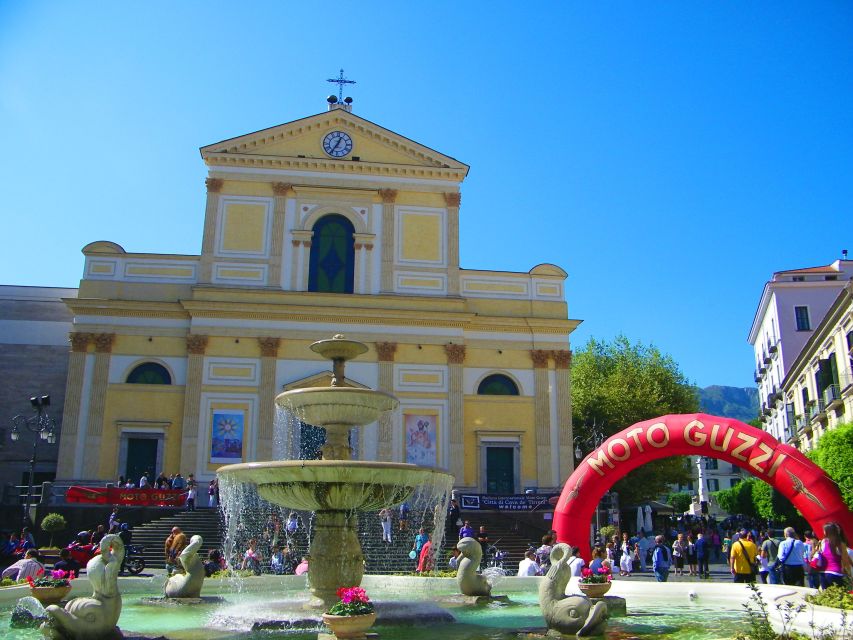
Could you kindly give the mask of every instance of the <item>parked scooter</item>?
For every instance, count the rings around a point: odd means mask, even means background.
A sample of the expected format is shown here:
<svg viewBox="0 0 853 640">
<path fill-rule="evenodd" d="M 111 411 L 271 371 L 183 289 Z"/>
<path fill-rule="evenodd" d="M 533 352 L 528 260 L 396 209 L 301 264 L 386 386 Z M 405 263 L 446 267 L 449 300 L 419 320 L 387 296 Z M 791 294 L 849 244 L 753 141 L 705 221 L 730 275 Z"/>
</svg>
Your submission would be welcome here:
<svg viewBox="0 0 853 640">
<path fill-rule="evenodd" d="M 144 546 L 140 545 L 132 544 L 126 548 L 125 552 L 124 569 L 132 575 L 137 575 L 143 571 L 145 567 L 145 560 L 143 556 Z"/>
</svg>

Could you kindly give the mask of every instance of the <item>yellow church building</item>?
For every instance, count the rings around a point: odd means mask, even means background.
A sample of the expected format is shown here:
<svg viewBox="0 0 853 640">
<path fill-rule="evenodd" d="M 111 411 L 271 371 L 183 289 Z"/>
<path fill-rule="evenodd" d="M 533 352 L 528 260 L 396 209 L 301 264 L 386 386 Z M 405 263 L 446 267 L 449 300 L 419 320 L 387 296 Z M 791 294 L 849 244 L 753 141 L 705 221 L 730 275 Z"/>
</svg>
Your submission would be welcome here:
<svg viewBox="0 0 853 640">
<path fill-rule="evenodd" d="M 98 240 L 84 247 L 85 264 L 77 298 L 65 299 L 74 316 L 57 481 L 104 483 L 123 475 L 136 482 L 143 471 L 190 474 L 205 482 L 225 463 L 316 456 L 316 429 L 296 423 L 277 436 L 274 397 L 283 390 L 329 384 L 330 364 L 308 349 L 310 343 L 340 333 L 369 345 L 370 351 L 347 365 L 347 383 L 389 391 L 401 400 L 398 410 L 374 424 L 353 432 L 354 458 L 420 463 L 450 471 L 463 491 L 506 494 L 558 488 L 573 470 L 569 336 L 580 321 L 569 320 L 564 286 L 567 273 L 555 265 L 541 264 L 524 273 L 462 269 L 459 257 L 460 188 L 469 166 L 353 114 L 350 103 L 331 101 L 326 112 L 200 148 L 208 170 L 201 255 L 130 253 L 116 243 Z"/>
</svg>

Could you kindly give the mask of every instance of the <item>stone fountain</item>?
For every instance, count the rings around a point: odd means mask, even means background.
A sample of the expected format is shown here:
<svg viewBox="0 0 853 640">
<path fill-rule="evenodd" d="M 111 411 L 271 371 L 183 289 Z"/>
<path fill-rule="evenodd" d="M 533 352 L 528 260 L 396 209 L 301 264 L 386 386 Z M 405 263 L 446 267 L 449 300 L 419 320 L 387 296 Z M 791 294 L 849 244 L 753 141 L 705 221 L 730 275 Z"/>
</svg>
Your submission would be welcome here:
<svg viewBox="0 0 853 640">
<path fill-rule="evenodd" d="M 420 486 L 432 486 L 449 495 L 454 477 L 439 470 L 402 463 L 353 460 L 348 438 L 350 430 L 375 422 L 382 413 L 395 409 L 399 403 L 394 396 L 380 391 L 346 386 L 345 362 L 368 351 L 367 345 L 336 335 L 332 339 L 315 342 L 310 349 L 333 362 L 333 375 L 330 387 L 291 390 L 278 395 L 275 401 L 278 406 L 296 415 L 304 422 L 326 430 L 326 444 L 321 448 L 322 460 L 285 460 L 227 465 L 217 471 L 223 480 L 254 484 L 259 496 L 269 502 L 287 508 L 315 512 L 314 533 L 309 550 L 311 558 L 308 580 L 312 598 L 308 606 L 326 609 L 337 600 L 336 591 L 339 587 L 360 585 L 364 570 L 364 560 L 357 534 L 357 512 L 368 512 L 401 504 Z"/>
</svg>

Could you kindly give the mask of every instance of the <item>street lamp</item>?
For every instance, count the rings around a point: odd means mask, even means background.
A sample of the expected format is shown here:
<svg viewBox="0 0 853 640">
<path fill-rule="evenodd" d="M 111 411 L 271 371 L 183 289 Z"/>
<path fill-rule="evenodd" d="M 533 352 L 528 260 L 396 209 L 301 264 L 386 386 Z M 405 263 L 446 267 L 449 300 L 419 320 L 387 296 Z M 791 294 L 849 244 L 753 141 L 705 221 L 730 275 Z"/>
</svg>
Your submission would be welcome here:
<svg viewBox="0 0 853 640">
<path fill-rule="evenodd" d="M 16 415 L 11 419 L 12 427 L 10 437 L 12 441 L 16 442 L 21 438 L 21 433 L 25 430 L 37 435 L 33 443 L 32 455 L 29 464 L 29 480 L 26 500 L 24 508 L 23 525 L 27 526 L 32 496 L 34 471 L 37 460 L 37 449 L 40 441 L 44 441 L 51 445 L 56 443 L 56 421 L 48 415 L 46 407 L 50 406 L 50 395 L 30 397 L 31 404 L 36 414 L 32 416 Z"/>
<path fill-rule="evenodd" d="M 593 450 L 599 447 L 605 438 L 602 431 L 598 425 L 594 423 L 592 426 L 588 427 L 589 434 L 585 436 L 574 436 L 573 441 L 575 446 L 574 453 L 576 459 L 581 460 L 584 456 L 584 449 Z M 595 535 L 597 536 L 600 529 L 600 502 L 596 505 L 595 520 Z M 604 495 L 608 498 L 611 492 L 609 491 Z"/>
</svg>

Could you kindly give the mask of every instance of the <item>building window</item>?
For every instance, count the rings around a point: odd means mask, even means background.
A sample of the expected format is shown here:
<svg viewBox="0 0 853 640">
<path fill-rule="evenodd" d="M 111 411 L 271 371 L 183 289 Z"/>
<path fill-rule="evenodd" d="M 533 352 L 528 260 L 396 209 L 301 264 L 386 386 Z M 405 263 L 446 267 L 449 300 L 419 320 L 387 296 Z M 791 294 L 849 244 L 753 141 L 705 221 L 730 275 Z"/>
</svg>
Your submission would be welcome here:
<svg viewBox="0 0 853 640">
<path fill-rule="evenodd" d="M 717 479 L 709 479 L 707 480 L 708 490 L 712 492 L 719 491 L 719 480 Z"/>
<path fill-rule="evenodd" d="M 838 277 L 837 275 L 827 275 L 823 277 L 825 281 L 837 281 Z"/>
<path fill-rule="evenodd" d="M 705 458 L 704 462 L 706 470 L 718 470 L 718 460 L 715 458 Z"/>
<path fill-rule="evenodd" d="M 163 365 L 152 362 L 146 362 L 137 366 L 131 371 L 126 380 L 127 384 L 145 384 L 168 385 L 172 383 L 171 376 L 169 372 Z"/>
<path fill-rule="evenodd" d="M 341 293 L 352 293 L 354 289 L 354 267 L 355 263 L 354 246 L 354 227 L 348 219 L 337 214 L 322 217 L 314 226 L 310 252 L 308 290 L 312 292 Z"/>
<path fill-rule="evenodd" d="M 742 481 L 740 478 L 732 478 L 729 480 L 730 488 L 736 487 L 735 486 Z"/>
<path fill-rule="evenodd" d="M 809 331 L 810 327 L 808 307 L 804 306 L 795 306 L 794 311 L 795 309 L 796 331 Z"/>
<path fill-rule="evenodd" d="M 515 382 L 507 376 L 502 374 L 494 374 L 488 376 L 478 385 L 477 395 L 519 395 L 519 391 Z"/>
<path fill-rule="evenodd" d="M 795 282 L 803 282 L 805 281 L 805 277 L 803 276 L 792 276 L 792 281 Z"/>
</svg>

